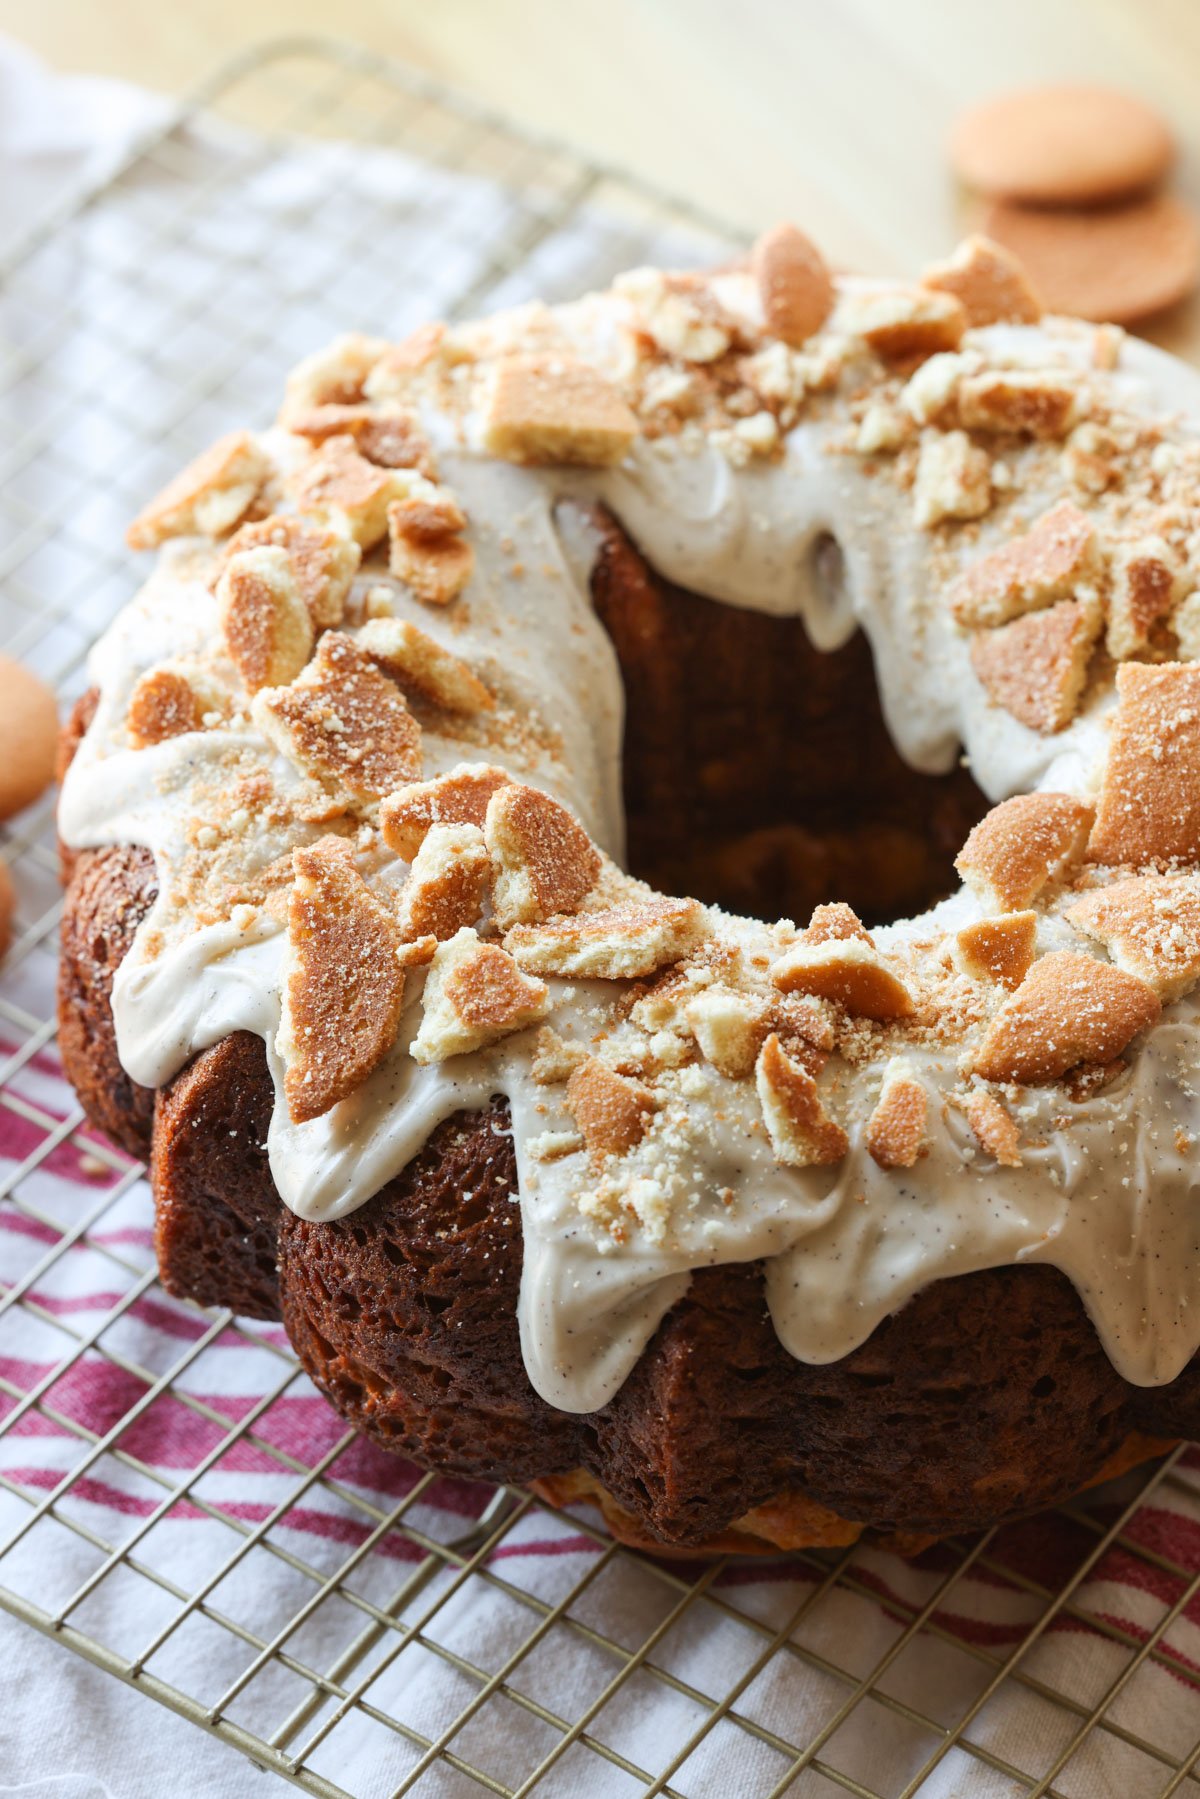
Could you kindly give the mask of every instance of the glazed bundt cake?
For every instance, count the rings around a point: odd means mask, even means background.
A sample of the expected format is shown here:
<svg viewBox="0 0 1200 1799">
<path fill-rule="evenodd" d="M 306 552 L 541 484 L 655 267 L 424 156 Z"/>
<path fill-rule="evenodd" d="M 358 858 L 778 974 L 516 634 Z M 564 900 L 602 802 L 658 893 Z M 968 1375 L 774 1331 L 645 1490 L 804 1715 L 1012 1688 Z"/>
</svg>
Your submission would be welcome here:
<svg viewBox="0 0 1200 1799">
<path fill-rule="evenodd" d="M 1112 329 L 1044 316 L 1018 265 L 980 238 L 911 285 L 835 278 L 790 225 L 768 233 L 746 264 L 703 275 L 637 270 L 600 295 L 387 341 L 347 336 L 293 372 L 276 426 L 223 438 L 139 515 L 129 541 L 162 551 L 156 571 L 100 642 L 65 742 L 61 1049 L 90 1117 L 151 1167 L 161 1276 L 172 1292 L 284 1323 L 304 1367 L 345 1416 L 385 1445 L 440 1470 L 533 1484 L 555 1501 L 593 1497 L 627 1540 L 688 1550 L 847 1542 L 868 1527 L 907 1543 L 1036 1510 L 1200 1427 L 1200 1235 L 1193 1173 L 1200 1120 L 1200 382 L 1176 361 Z"/>
</svg>

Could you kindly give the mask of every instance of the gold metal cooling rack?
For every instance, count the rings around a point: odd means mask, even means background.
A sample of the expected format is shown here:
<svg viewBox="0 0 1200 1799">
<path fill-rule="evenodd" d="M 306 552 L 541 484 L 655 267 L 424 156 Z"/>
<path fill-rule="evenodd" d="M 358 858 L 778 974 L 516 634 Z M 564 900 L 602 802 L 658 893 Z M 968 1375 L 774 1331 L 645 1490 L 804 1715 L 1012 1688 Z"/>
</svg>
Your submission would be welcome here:
<svg viewBox="0 0 1200 1799">
<path fill-rule="evenodd" d="M 173 1302 L 156 1284 L 142 1173 L 88 1129 L 54 1062 L 53 985 L 59 902 L 50 800 L 0 838 L 18 890 L 18 932 L 0 986 L 0 1434 L 0 1608 L 314 1795 L 695 1795 L 1024 1796 L 1131 1799 L 1200 1790 L 1200 1487 L 1186 1450 L 1056 1513 L 902 1562 L 875 1547 L 705 1566 L 643 1558 L 615 1544 L 586 1512 L 566 1520 L 522 1493 L 445 1483 L 369 1451 L 314 1396 L 279 1332 Z M 398 335 L 425 319 L 575 293 L 649 257 L 713 258 L 737 234 L 560 144 L 541 141 L 382 58 L 336 42 L 287 40 L 243 56 L 149 128 L 123 164 L 63 207 L 0 266 L 0 620 L 4 649 L 40 670 L 68 699 L 84 686 L 87 647 L 139 582 L 120 531 L 145 495 L 220 431 L 273 414 L 283 374 L 299 356 L 348 326 Z"/>
</svg>

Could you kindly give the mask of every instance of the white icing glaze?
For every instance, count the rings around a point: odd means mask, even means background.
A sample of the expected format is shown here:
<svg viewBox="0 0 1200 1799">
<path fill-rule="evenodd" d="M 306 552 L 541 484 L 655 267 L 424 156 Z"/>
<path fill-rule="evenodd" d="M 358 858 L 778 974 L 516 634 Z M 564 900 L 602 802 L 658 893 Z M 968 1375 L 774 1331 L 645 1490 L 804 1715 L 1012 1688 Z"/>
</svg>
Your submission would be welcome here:
<svg viewBox="0 0 1200 1799">
<path fill-rule="evenodd" d="M 410 977 L 398 1043 L 361 1089 L 322 1118 L 297 1126 L 286 1114 L 277 1037 L 283 935 L 266 916 L 202 926 L 167 900 L 188 810 L 177 796 L 236 741 L 286 788 L 292 772 L 244 724 L 132 752 L 122 738 L 128 694 L 142 670 L 213 642 L 217 617 L 193 543 L 174 550 L 92 653 L 101 705 L 64 786 L 59 822 L 69 845 L 144 844 L 155 854 L 162 890 L 113 986 L 121 1062 L 137 1082 L 161 1085 L 194 1053 L 239 1028 L 263 1037 L 277 1097 L 268 1143 L 272 1174 L 286 1204 L 310 1219 L 334 1218 L 358 1206 L 407 1163 L 442 1119 L 502 1092 L 510 1101 L 525 1239 L 520 1324 L 526 1364 L 537 1391 L 563 1410 L 593 1411 L 616 1391 L 695 1266 L 766 1258 L 769 1307 L 786 1348 L 808 1362 L 839 1359 L 931 1279 L 1001 1264 L 1045 1260 L 1071 1277 L 1117 1370 L 1138 1385 L 1172 1380 L 1200 1345 L 1200 1307 L 1190 1304 L 1200 1265 L 1191 1173 L 1177 1133 L 1199 1134 L 1200 1009 L 1189 999 L 1170 1008 L 1119 1081 L 1079 1102 L 1058 1088 L 1028 1089 L 1020 1119 L 1031 1146 L 1021 1168 L 1000 1171 L 973 1146 L 965 1118 L 938 1100 L 960 1078 L 953 1050 L 915 1049 L 912 1058 L 932 1090 L 929 1152 L 912 1170 L 880 1170 L 863 1143 L 881 1068 L 843 1069 L 838 1111 L 852 1146 L 836 1168 L 780 1168 L 761 1131 L 753 1083 L 732 1083 L 709 1068 L 679 1080 L 631 1163 L 652 1176 L 678 1111 L 692 1121 L 671 1159 L 671 1221 L 656 1241 L 637 1229 L 617 1244 L 579 1209 L 590 1178 L 584 1156 L 537 1162 L 527 1147 L 542 1132 L 569 1128 L 560 1092 L 532 1082 L 530 1031 L 434 1067 L 419 1067 L 407 1052 L 420 1020 L 421 976 Z M 1104 700 L 1058 737 L 1038 737 L 983 700 L 942 596 L 947 537 L 914 530 L 908 497 L 829 445 L 843 419 L 833 407 L 791 430 L 782 460 L 736 469 L 716 448 L 642 441 L 615 471 L 524 470 L 488 460 L 446 419 L 427 417 L 443 476 L 463 500 L 476 557 L 465 627 L 396 595 L 394 604 L 494 682 L 513 706 L 561 733 L 561 753 L 497 758 L 562 797 L 615 859 L 622 853 L 619 767 L 622 703 L 616 659 L 587 599 L 589 535 L 568 508 L 573 499 L 608 504 L 663 576 L 725 603 L 803 618 L 817 647 L 834 649 L 862 625 L 874 651 L 885 714 L 898 747 L 917 769 L 945 771 L 963 745 L 978 783 L 994 799 L 1041 784 L 1085 793 L 1096 782 Z M 1135 412 L 1200 415 L 1200 379 L 1157 351 L 1130 343 L 1111 386 Z M 1090 333 L 1054 322 L 971 334 L 988 354 L 1026 363 L 1085 363 Z M 613 984 L 551 982 L 556 1029 L 586 1044 Z M 562 312 L 564 327 L 602 363 L 613 358 L 611 310 L 595 301 Z M 893 927 L 894 941 L 976 916 L 962 893 L 930 919 Z M 473 755 L 460 741 L 425 733 L 426 776 Z M 255 825 L 254 856 L 263 866 L 295 840 Z M 404 864 L 375 856 L 369 869 L 381 883 L 403 878 Z M 983 520 L 973 554 L 999 540 L 1001 526 Z M 749 947 L 770 947 L 765 926 L 739 929 Z M 842 578 L 819 550 L 829 537 L 841 548 Z M 1087 949 L 1066 927 L 1047 919 L 1042 932 Z"/>
</svg>

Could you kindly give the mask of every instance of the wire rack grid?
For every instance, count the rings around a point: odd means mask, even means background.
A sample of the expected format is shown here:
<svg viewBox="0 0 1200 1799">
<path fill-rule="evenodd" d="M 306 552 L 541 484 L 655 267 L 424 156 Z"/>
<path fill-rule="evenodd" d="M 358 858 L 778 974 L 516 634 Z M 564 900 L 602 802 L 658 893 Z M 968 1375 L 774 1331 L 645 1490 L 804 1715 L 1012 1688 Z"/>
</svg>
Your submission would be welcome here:
<svg viewBox="0 0 1200 1799">
<path fill-rule="evenodd" d="M 311 1793 L 365 1799 L 388 1794 L 832 1794 L 1161 1795 L 1200 1790 L 1200 1666 L 1185 1635 L 1200 1612 L 1200 1502 L 1188 1450 L 1031 1524 L 943 1545 L 909 1565 L 875 1547 L 701 1566 L 642 1557 L 615 1544 L 586 1512 L 565 1521 L 524 1493 L 450 1484 L 367 1450 L 311 1392 L 279 1330 L 178 1304 L 156 1284 L 143 1172 L 88 1128 L 54 1061 L 53 987 L 59 902 L 51 801 L 16 820 L 0 844 L 18 891 L 18 928 L 0 992 L 0 1607 Z M 396 335 L 425 319 L 579 290 L 653 254 L 711 259 L 736 237 L 691 209 L 477 109 L 377 55 L 308 39 L 268 44 L 221 71 L 181 110 L 153 118 L 121 166 L 49 218 L 3 266 L 0 293 L 0 616 L 4 645 L 71 697 L 84 686 L 87 647 L 138 582 L 120 532 L 142 497 L 221 430 L 271 414 L 283 374 L 298 356 L 348 326 Z"/>
</svg>

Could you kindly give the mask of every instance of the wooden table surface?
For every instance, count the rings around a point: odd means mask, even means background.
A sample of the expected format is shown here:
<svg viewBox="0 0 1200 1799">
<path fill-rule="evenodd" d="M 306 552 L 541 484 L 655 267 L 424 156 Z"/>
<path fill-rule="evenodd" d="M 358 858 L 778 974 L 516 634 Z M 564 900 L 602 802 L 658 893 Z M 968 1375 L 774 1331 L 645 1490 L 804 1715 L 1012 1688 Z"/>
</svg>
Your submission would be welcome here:
<svg viewBox="0 0 1200 1799">
<path fill-rule="evenodd" d="M 1200 0 L 761 0 L 344 0 L 91 0 L 0 0 L 0 27 L 60 67 L 119 75 L 169 92 L 181 92 L 226 55 L 265 36 L 294 31 L 336 32 L 403 58 L 533 125 L 563 136 L 749 227 L 792 216 L 842 265 L 873 271 L 908 271 L 945 251 L 961 230 L 963 213 L 941 153 L 947 126 L 963 104 L 1003 87 L 1042 80 L 1096 79 L 1125 85 L 1157 105 L 1178 135 L 1182 153 L 1176 186 L 1200 206 Z M 1200 362 L 1200 301 L 1156 322 L 1149 335 Z"/>
</svg>

